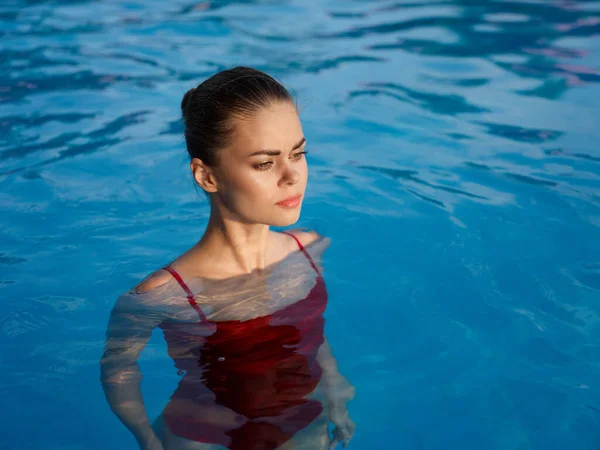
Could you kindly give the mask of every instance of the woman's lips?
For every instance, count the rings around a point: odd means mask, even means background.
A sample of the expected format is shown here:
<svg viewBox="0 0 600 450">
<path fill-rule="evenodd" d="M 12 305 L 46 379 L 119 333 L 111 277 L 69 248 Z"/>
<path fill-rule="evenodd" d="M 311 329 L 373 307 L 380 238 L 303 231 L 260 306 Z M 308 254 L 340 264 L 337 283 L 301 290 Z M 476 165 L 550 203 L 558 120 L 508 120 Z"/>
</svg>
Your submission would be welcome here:
<svg viewBox="0 0 600 450">
<path fill-rule="evenodd" d="M 289 197 L 281 201 L 276 203 L 276 205 L 285 208 L 296 208 L 300 203 L 302 196 L 299 194 L 296 195 L 291 197 Z"/>
</svg>

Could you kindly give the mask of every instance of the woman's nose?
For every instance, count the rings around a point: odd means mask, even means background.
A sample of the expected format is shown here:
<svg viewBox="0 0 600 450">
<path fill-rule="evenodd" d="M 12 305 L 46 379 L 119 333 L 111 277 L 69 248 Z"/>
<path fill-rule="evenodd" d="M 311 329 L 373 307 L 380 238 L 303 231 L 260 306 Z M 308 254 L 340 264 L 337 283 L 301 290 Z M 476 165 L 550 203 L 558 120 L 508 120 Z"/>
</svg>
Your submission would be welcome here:
<svg viewBox="0 0 600 450">
<path fill-rule="evenodd" d="M 292 166 L 288 164 L 285 168 L 280 180 L 280 185 L 292 185 L 297 183 L 300 179 L 300 175 L 298 171 Z"/>
</svg>

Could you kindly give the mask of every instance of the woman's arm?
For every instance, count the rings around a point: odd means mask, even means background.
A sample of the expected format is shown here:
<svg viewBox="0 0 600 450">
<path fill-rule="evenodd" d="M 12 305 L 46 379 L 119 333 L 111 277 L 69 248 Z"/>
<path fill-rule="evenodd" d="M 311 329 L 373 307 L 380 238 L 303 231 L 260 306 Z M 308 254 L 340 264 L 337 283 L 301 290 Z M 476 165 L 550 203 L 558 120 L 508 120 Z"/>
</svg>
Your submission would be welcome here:
<svg viewBox="0 0 600 450">
<path fill-rule="evenodd" d="M 319 349 L 317 356 L 317 360 L 323 371 L 323 375 L 322 379 L 324 390 L 330 404 L 334 403 L 338 406 L 344 405 L 355 396 L 355 389 L 343 375 L 339 371 L 337 361 L 333 355 L 327 338 L 325 336 L 324 342 Z"/>
<path fill-rule="evenodd" d="M 101 370 L 101 382 L 107 400 L 113 412 L 132 433 L 142 448 L 162 448 L 152 429 L 144 404 L 141 391 L 141 374 L 137 361 L 140 354 L 150 337 L 153 329 L 162 321 L 162 316 L 140 301 L 136 294 L 128 293 L 119 297 L 111 313 L 107 329 L 105 350 L 100 362 Z"/>
</svg>

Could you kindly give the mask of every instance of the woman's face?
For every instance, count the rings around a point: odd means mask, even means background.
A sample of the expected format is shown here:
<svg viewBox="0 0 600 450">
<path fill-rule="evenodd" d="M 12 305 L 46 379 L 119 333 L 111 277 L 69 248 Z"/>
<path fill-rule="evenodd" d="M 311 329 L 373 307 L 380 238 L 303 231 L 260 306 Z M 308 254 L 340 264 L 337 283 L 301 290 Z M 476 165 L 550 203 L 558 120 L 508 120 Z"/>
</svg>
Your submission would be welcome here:
<svg viewBox="0 0 600 450">
<path fill-rule="evenodd" d="M 219 202 L 244 223 L 258 223 L 276 226 L 286 226 L 295 223 L 299 217 L 307 181 L 308 173 L 305 155 L 305 141 L 300 121 L 295 106 L 288 102 L 273 104 L 247 119 L 236 119 L 234 143 L 220 151 L 217 166 L 212 168 L 216 178 L 217 190 L 214 194 Z"/>
</svg>

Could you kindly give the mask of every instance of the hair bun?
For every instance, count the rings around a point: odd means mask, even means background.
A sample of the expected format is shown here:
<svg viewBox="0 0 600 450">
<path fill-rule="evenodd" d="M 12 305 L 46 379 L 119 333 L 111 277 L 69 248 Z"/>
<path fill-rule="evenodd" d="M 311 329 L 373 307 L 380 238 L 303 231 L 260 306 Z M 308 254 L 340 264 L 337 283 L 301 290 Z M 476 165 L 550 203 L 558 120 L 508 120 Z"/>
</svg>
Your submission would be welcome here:
<svg viewBox="0 0 600 450">
<path fill-rule="evenodd" d="M 186 92 L 182 100 L 181 104 L 182 116 L 186 121 L 189 115 L 188 112 L 190 103 L 193 96 L 196 90 L 196 88 L 192 88 Z"/>
</svg>

